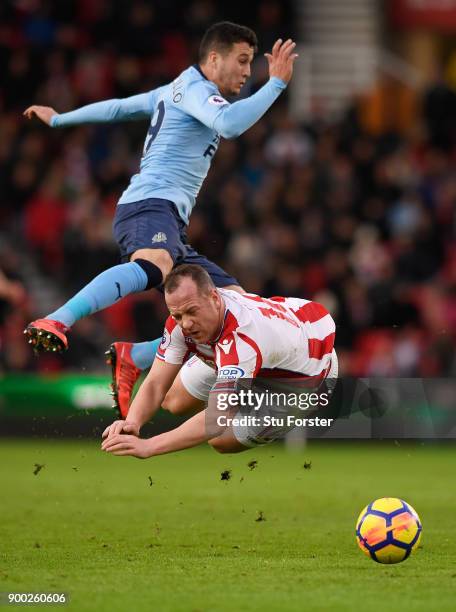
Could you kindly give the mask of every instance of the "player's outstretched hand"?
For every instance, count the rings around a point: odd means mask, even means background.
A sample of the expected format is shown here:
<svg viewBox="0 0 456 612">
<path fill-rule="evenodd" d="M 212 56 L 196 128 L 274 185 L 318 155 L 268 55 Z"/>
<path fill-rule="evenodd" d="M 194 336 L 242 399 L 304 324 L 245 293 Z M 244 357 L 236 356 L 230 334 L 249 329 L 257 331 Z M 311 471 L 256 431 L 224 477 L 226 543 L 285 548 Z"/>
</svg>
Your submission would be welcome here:
<svg viewBox="0 0 456 612">
<path fill-rule="evenodd" d="M 133 435 L 125 435 L 117 434 L 104 439 L 101 449 L 114 455 L 127 456 L 132 456 L 144 459 L 152 455 L 149 449 L 149 440 L 139 438 Z"/>
<path fill-rule="evenodd" d="M 102 434 L 102 438 L 111 438 L 112 436 L 124 433 L 132 434 L 134 436 L 139 436 L 140 426 L 136 423 L 132 421 L 124 420 L 115 420 L 111 425 L 106 428 Z"/>
<path fill-rule="evenodd" d="M 289 39 L 282 43 L 282 39 L 278 39 L 275 43 L 272 49 L 271 54 L 267 53 L 264 54 L 269 63 L 269 73 L 270 77 L 276 77 L 288 83 L 292 77 L 294 60 L 299 56 L 294 51 L 296 43 L 290 39 Z"/>
<path fill-rule="evenodd" d="M 23 114 L 26 118 L 31 119 L 34 115 L 42 121 L 48 125 L 51 125 L 51 120 L 54 115 L 57 115 L 57 112 L 53 108 L 44 106 L 32 105 L 25 110 Z"/>
</svg>

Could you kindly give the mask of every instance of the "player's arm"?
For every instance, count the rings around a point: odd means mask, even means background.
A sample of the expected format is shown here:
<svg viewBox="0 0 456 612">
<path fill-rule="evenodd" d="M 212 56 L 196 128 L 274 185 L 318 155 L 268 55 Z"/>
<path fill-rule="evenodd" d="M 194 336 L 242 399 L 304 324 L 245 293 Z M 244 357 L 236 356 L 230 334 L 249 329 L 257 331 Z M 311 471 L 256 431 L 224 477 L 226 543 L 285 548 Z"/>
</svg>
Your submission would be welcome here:
<svg viewBox="0 0 456 612">
<path fill-rule="evenodd" d="M 122 435 L 116 435 L 104 442 L 102 448 L 108 452 L 117 455 L 127 455 L 139 458 L 146 458 L 178 451 L 193 447 L 223 435 L 231 426 L 226 417 L 232 416 L 233 412 L 230 408 L 229 396 L 232 394 L 237 395 L 237 379 L 227 378 L 224 372 L 229 369 L 237 371 L 239 378 L 250 379 L 257 375 L 257 354 L 250 345 L 246 345 L 243 350 L 243 358 L 241 362 L 235 357 L 236 351 L 227 356 L 216 347 L 216 359 L 219 369 L 219 375 L 210 393 L 208 407 L 192 417 L 176 429 L 170 431 L 148 439 L 142 440 L 134 436 Z"/>
<path fill-rule="evenodd" d="M 121 433 L 129 433 L 138 436 L 142 426 L 151 419 L 154 414 L 158 411 L 167 392 L 170 388 L 178 373 L 182 365 L 169 363 L 156 358 L 147 376 L 141 385 L 129 409 L 126 420 L 117 420 L 105 429 L 102 435 L 103 438 L 110 438 Z"/>
<path fill-rule="evenodd" d="M 210 394 L 208 408 L 200 412 L 175 429 L 148 439 L 140 439 L 133 435 L 113 435 L 103 442 L 102 449 L 115 455 L 132 456 L 139 458 L 147 458 L 191 448 L 218 437 L 225 433 L 227 429 L 231 429 L 230 423 L 227 417 L 233 416 L 233 410 L 227 411 L 227 397 L 233 392 L 231 383 L 227 389 L 226 381 L 222 380 L 222 389 L 217 381 Z"/>
<path fill-rule="evenodd" d="M 218 377 L 209 394 L 208 407 L 192 417 L 176 429 L 164 433 L 144 441 L 144 445 L 138 449 L 133 439 L 133 448 L 123 448 L 121 454 L 130 454 L 144 458 L 178 451 L 193 447 L 223 435 L 228 430 L 232 430 L 229 419 L 238 411 L 237 407 L 230 406 L 229 397 L 232 393 L 237 396 L 238 383 L 244 378 L 243 388 L 256 375 L 257 355 L 249 344 L 241 348 L 239 344 L 237 348 L 242 351 L 241 361 L 236 351 L 227 355 L 217 346 L 215 350 L 218 369 Z M 238 378 L 232 379 L 229 373 L 227 378 L 227 370 L 235 371 Z M 140 455 L 136 454 L 137 450 L 144 454 Z"/>
<path fill-rule="evenodd" d="M 293 64 L 297 56 L 294 52 L 295 42 L 289 40 L 284 43 L 279 39 L 275 44 L 271 54 L 265 54 L 269 64 L 269 81 L 254 94 L 247 98 L 230 104 L 218 95 L 208 95 L 208 89 L 199 82 L 191 86 L 184 97 L 183 104 L 184 109 L 210 128 L 215 129 L 223 138 L 233 138 L 238 136 L 254 125 L 270 107 L 286 87 L 292 75 Z"/>
<path fill-rule="evenodd" d="M 137 423 L 139 427 L 147 423 L 160 407 L 165 396 L 175 379 L 178 373 L 181 368 L 181 364 L 174 364 L 155 359 L 153 364 L 147 376 L 141 385 L 128 411 L 127 421 Z"/>
<path fill-rule="evenodd" d="M 140 458 L 145 458 L 177 451 L 196 446 L 214 437 L 214 431 L 206 426 L 206 409 L 192 417 L 179 427 L 175 429 L 153 437 L 148 439 L 140 439 L 135 436 L 121 435 L 110 437 L 103 444 L 102 448 L 106 451 L 116 455 L 128 455 Z"/>
<path fill-rule="evenodd" d="M 209 440 L 217 437 L 226 431 L 226 423 L 218 421 L 218 415 L 226 416 L 224 412 L 216 412 L 210 407 L 192 417 L 175 429 L 148 439 L 141 439 L 133 435 L 117 435 L 110 437 L 103 442 L 102 449 L 115 455 L 127 455 L 139 458 L 146 458 L 178 451 L 197 446 Z"/>
<path fill-rule="evenodd" d="M 35 105 L 31 106 L 24 111 L 24 115 L 30 120 L 34 115 L 51 127 L 60 127 L 91 123 L 106 123 L 122 121 L 145 119 L 151 116 L 153 112 L 155 96 L 155 91 L 136 95 L 122 99 L 113 99 L 90 104 L 70 112 L 59 114 L 51 107 L 39 106 Z"/>
<path fill-rule="evenodd" d="M 182 331 L 172 317 L 168 317 L 163 334 L 162 341 L 158 349 L 154 363 L 130 407 L 126 420 L 117 420 L 105 429 L 102 435 L 105 440 L 102 447 L 105 451 L 106 441 L 123 433 L 130 433 L 138 437 L 140 429 L 155 413 L 159 409 L 166 394 L 170 388 L 188 355 L 188 351 Z"/>
</svg>

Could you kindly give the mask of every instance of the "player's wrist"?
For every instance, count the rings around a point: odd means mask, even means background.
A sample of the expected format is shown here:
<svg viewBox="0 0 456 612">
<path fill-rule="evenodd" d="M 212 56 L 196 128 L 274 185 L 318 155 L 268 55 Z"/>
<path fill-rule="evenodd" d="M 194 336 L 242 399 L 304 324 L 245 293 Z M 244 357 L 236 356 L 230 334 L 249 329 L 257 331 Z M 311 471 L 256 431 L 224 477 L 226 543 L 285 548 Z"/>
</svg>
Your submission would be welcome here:
<svg viewBox="0 0 456 612">
<path fill-rule="evenodd" d="M 160 436 L 155 436 L 146 440 L 146 451 L 147 457 L 150 457 L 162 454 L 166 452 L 163 448 L 163 444 L 160 444 Z"/>
<path fill-rule="evenodd" d="M 134 418 L 130 418 L 128 415 L 125 421 L 125 425 L 127 425 L 131 428 L 133 428 L 138 431 L 139 434 L 141 428 L 144 423 Z"/>
<path fill-rule="evenodd" d="M 285 89 L 289 83 L 286 81 L 282 78 L 275 75 L 271 75 L 269 80 L 275 85 L 281 88 L 281 89 Z"/>
</svg>

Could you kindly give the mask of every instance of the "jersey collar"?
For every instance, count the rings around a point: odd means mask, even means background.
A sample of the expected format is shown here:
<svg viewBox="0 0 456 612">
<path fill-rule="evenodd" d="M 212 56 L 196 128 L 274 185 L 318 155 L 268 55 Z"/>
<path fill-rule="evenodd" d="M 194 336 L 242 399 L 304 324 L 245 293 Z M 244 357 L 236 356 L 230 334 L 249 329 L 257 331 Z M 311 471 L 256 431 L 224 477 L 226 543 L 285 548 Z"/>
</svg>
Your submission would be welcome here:
<svg viewBox="0 0 456 612">
<path fill-rule="evenodd" d="M 198 64 L 193 64 L 192 67 L 199 72 L 202 77 L 206 80 L 208 80 L 207 77 L 206 77 Z"/>
<path fill-rule="evenodd" d="M 227 306 L 225 304 L 225 311 L 224 316 L 223 323 L 221 327 L 220 332 L 217 337 L 213 340 L 209 342 L 210 345 L 214 345 L 217 344 L 223 334 L 223 333 L 225 329 L 226 321 L 229 310 Z"/>
</svg>

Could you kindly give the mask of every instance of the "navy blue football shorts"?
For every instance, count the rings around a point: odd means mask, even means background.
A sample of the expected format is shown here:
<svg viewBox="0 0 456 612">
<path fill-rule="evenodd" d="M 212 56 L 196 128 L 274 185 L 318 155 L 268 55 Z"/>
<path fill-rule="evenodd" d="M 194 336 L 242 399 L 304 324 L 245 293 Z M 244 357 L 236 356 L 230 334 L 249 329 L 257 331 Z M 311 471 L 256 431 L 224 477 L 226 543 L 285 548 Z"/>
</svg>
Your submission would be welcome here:
<svg viewBox="0 0 456 612">
<path fill-rule="evenodd" d="M 217 287 L 224 287 L 230 285 L 239 285 L 239 282 L 214 263 L 198 253 L 187 243 L 186 230 L 186 225 L 179 215 L 176 206 L 169 200 L 154 198 L 150 198 L 137 202 L 121 204 L 117 206 L 113 224 L 113 233 L 120 250 L 121 261 L 126 262 L 135 251 L 145 248 L 165 249 L 170 254 L 175 266 L 184 263 L 197 264 L 203 267 L 208 273 Z"/>
</svg>

